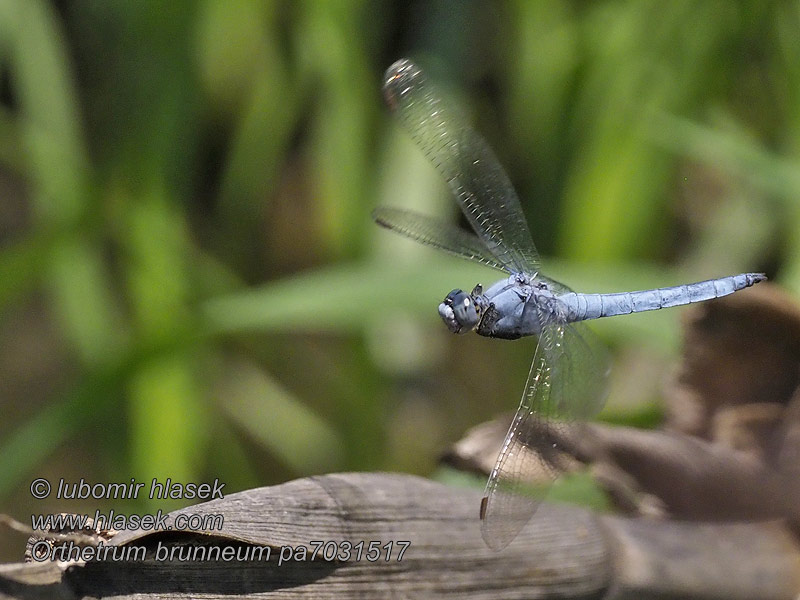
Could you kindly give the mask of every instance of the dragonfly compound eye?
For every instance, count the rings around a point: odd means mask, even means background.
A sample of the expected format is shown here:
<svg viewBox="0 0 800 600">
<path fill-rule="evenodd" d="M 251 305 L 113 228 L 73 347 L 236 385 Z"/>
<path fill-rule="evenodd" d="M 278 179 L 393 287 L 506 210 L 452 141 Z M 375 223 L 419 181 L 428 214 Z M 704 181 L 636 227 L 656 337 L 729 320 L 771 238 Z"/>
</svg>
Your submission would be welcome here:
<svg viewBox="0 0 800 600">
<path fill-rule="evenodd" d="M 453 290 L 439 306 L 439 314 L 451 332 L 456 333 L 467 333 L 476 327 L 480 320 L 480 309 L 471 295 L 461 290 Z"/>
</svg>

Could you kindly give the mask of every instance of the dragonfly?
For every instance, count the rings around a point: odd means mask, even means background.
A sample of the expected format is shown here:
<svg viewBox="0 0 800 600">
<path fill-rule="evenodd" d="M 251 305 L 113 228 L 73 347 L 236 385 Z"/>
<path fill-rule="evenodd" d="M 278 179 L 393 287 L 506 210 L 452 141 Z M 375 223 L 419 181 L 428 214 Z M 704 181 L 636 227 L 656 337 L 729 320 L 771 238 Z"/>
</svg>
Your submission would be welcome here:
<svg viewBox="0 0 800 600">
<path fill-rule="evenodd" d="M 517 410 L 488 479 L 479 512 L 483 539 L 489 547 L 498 551 L 508 545 L 532 517 L 542 498 L 530 493 L 529 475 L 533 471 L 545 472 L 545 480 L 550 483 L 563 471 L 564 436 L 559 433 L 596 415 L 605 403 L 610 362 L 606 348 L 582 321 L 688 304 L 718 298 L 766 280 L 764 273 L 748 273 L 684 285 L 632 292 L 599 294 L 578 293 L 541 273 L 540 261 L 514 188 L 488 144 L 455 110 L 451 110 L 417 64 L 402 58 L 386 69 L 383 85 L 384 101 L 420 149 L 447 182 L 474 234 L 449 223 L 401 208 L 377 207 L 372 218 L 380 225 L 416 241 L 472 261 L 476 261 L 505 273 L 505 277 L 484 290 L 479 283 L 469 293 L 454 288 L 437 309 L 448 330 L 459 335 L 473 331 L 482 336 L 513 340 L 530 335 L 538 338 L 528 378 Z"/>
</svg>

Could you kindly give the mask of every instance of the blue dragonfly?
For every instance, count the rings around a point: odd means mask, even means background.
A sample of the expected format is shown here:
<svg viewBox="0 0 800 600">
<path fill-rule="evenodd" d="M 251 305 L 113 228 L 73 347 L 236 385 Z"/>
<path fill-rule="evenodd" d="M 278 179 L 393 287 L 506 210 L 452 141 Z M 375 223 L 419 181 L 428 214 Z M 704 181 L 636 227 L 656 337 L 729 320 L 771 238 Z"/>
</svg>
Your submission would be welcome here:
<svg viewBox="0 0 800 600">
<path fill-rule="evenodd" d="M 459 335 L 472 331 L 484 336 L 506 339 L 537 336 L 538 342 L 520 403 L 491 472 L 480 507 L 481 531 L 486 544 L 497 551 L 509 544 L 535 513 L 541 499 L 530 493 L 529 473 L 536 470 L 546 473 L 550 482 L 560 473 L 565 429 L 593 417 L 604 405 L 610 363 L 605 347 L 581 321 L 694 303 L 720 297 L 751 286 L 766 279 L 763 273 L 748 273 L 674 287 L 610 294 L 582 294 L 541 274 L 539 260 L 517 196 L 505 172 L 484 139 L 448 108 L 417 65 L 402 58 L 387 69 L 383 87 L 385 102 L 446 181 L 475 234 L 415 212 L 380 206 L 372 214 L 377 223 L 412 239 L 469 260 L 480 262 L 507 275 L 484 291 L 480 283 L 469 293 L 455 288 L 439 306 L 439 314 L 450 331 Z"/>
</svg>

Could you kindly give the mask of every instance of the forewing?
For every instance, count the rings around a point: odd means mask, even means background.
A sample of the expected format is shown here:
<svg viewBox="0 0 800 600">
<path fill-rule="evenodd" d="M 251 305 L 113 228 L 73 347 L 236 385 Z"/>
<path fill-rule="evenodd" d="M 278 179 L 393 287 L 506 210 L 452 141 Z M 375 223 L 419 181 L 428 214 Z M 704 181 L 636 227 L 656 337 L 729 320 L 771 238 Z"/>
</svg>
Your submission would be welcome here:
<svg viewBox="0 0 800 600">
<path fill-rule="evenodd" d="M 487 143 L 461 118 L 447 108 L 439 95 L 417 66 L 406 58 L 393 64 L 386 72 L 383 89 L 387 104 L 410 133 L 416 143 L 444 177 L 458 200 L 460 207 L 475 231 L 498 261 L 507 270 L 522 273 L 535 273 L 539 266 L 539 259 L 517 196 L 508 178 Z"/>
<path fill-rule="evenodd" d="M 372 214 L 374 220 L 380 225 L 421 243 L 443 250 L 459 257 L 480 262 L 496 269 L 511 273 L 506 267 L 502 265 L 494 255 L 489 252 L 483 242 L 475 235 L 443 221 L 439 221 L 418 213 L 409 210 L 387 207 L 377 207 Z"/>
</svg>

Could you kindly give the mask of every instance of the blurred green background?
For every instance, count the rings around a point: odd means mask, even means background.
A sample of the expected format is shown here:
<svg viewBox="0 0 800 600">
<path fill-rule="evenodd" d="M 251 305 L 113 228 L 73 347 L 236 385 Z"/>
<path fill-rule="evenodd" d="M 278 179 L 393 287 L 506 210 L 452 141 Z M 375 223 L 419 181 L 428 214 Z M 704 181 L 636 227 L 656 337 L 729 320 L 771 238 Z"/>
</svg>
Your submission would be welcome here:
<svg viewBox="0 0 800 600">
<path fill-rule="evenodd" d="M 369 213 L 377 203 L 410 207 L 439 217 L 456 218 L 456 207 L 438 176 L 384 109 L 379 92 L 383 70 L 402 55 L 415 58 L 492 144 L 518 191 L 549 274 L 582 291 L 624 291 L 760 270 L 793 292 L 800 290 L 800 4 L 716 1 L 439 1 L 423 2 L 202 0 L 173 2 L 0 0 L 0 510 L 26 522 L 32 513 L 171 509 L 185 502 L 33 500 L 28 487 L 35 477 L 95 483 L 170 477 L 177 482 L 223 480 L 226 493 L 318 473 L 347 470 L 396 470 L 440 477 L 436 456 L 468 428 L 516 406 L 532 353 L 533 341 L 506 342 L 450 335 L 439 321 L 435 307 L 452 288 L 490 282 L 497 274 L 416 245 L 375 227 Z M 606 419 L 654 422 L 662 378 L 678 356 L 680 309 L 598 322 L 596 330 L 615 352 L 616 367 Z M 0 559 L 19 559 L 25 537 L 1 533 Z"/>
</svg>

